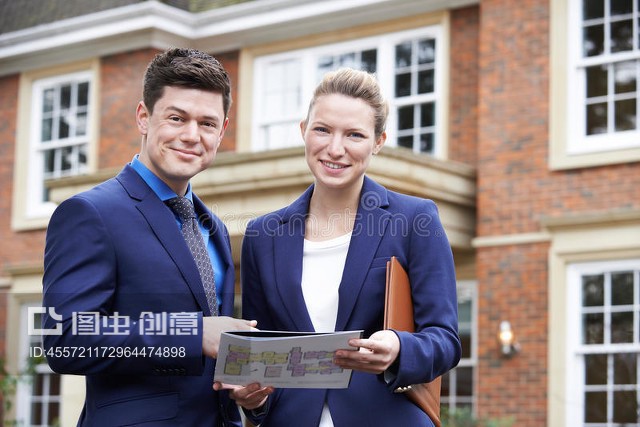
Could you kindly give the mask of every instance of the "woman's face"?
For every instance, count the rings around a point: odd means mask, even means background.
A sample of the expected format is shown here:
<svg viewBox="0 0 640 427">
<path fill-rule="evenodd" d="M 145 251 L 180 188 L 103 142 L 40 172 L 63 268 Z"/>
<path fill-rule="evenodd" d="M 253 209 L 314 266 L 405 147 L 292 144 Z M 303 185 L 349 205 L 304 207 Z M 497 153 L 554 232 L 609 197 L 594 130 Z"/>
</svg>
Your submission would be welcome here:
<svg viewBox="0 0 640 427">
<path fill-rule="evenodd" d="M 366 171 L 372 155 L 380 150 L 387 136 L 383 133 L 376 141 L 374 129 L 374 109 L 363 100 L 338 94 L 332 94 L 319 97 L 309 113 L 308 122 L 301 122 L 301 130 L 305 145 L 306 159 L 309 167 L 315 178 L 316 186 L 334 189 L 360 189 Z"/>
</svg>

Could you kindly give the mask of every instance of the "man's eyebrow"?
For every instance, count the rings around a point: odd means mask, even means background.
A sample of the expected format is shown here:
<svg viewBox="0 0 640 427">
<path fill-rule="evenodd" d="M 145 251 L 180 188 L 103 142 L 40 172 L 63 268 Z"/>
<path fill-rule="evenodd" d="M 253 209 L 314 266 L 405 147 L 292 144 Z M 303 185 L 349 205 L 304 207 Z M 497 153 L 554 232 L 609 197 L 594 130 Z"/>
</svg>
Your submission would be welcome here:
<svg viewBox="0 0 640 427">
<path fill-rule="evenodd" d="M 185 110 L 173 105 L 169 105 L 167 108 L 168 111 L 171 110 L 183 115 L 189 115 L 189 113 Z M 216 121 L 216 122 L 220 121 L 219 117 L 217 115 L 213 116 L 209 116 L 206 115 L 199 118 L 203 120 Z"/>
</svg>

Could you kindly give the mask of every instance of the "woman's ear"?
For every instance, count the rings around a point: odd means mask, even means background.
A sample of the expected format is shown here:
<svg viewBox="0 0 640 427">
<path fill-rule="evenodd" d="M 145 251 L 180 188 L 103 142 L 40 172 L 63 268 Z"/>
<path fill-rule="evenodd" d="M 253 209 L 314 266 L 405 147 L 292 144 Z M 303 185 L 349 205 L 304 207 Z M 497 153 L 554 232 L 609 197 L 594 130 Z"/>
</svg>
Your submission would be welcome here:
<svg viewBox="0 0 640 427">
<path fill-rule="evenodd" d="M 372 154 L 377 155 L 385 144 L 387 136 L 386 132 L 383 132 L 375 143 L 374 146 Z"/>
</svg>

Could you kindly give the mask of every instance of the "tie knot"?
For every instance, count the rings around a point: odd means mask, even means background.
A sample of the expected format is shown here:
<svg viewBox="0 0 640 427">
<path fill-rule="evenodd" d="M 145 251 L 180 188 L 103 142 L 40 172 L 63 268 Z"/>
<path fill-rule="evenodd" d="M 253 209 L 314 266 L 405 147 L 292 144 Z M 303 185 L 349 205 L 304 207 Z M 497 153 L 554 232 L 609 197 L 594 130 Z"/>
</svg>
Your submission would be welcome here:
<svg viewBox="0 0 640 427">
<path fill-rule="evenodd" d="M 171 209 L 183 222 L 189 219 L 196 218 L 195 210 L 193 205 L 191 201 L 185 197 L 174 197 L 174 198 L 167 200 L 166 203 Z"/>
</svg>

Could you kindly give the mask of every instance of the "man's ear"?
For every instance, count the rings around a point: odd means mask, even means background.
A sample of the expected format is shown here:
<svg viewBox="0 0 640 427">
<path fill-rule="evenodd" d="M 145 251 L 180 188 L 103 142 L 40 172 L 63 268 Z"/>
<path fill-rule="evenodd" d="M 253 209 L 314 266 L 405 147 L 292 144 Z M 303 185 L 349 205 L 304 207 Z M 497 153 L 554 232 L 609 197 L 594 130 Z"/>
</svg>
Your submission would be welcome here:
<svg viewBox="0 0 640 427">
<path fill-rule="evenodd" d="M 149 115 L 150 115 L 146 106 L 143 101 L 140 101 L 137 106 L 136 111 L 136 123 L 139 131 L 141 135 L 147 135 Z"/>
</svg>

